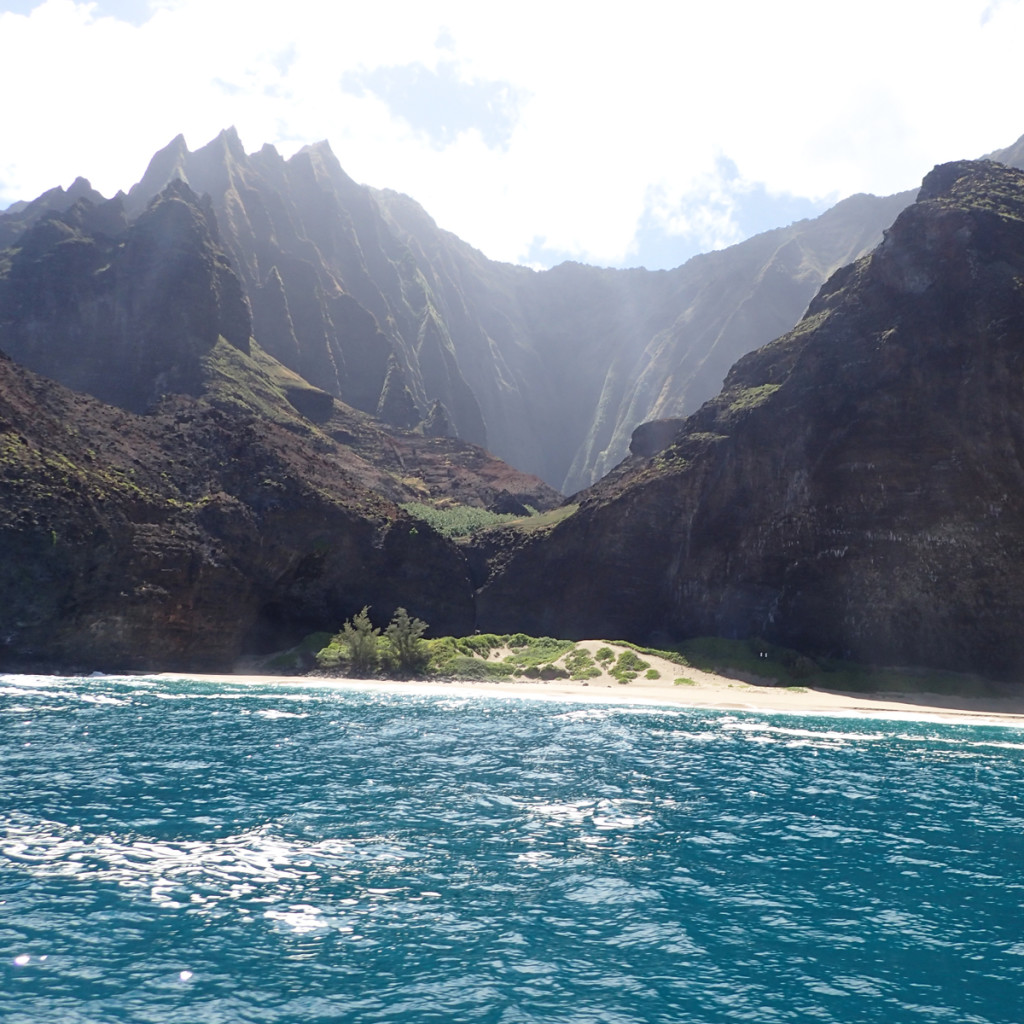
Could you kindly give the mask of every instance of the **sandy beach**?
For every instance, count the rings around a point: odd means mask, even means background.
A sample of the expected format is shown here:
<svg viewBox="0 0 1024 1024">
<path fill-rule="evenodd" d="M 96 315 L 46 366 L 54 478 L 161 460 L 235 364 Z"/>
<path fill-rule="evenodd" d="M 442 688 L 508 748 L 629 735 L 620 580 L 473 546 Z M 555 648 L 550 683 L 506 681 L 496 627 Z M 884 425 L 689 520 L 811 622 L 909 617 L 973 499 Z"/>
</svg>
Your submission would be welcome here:
<svg viewBox="0 0 1024 1024">
<path fill-rule="evenodd" d="M 588 681 L 552 680 L 520 680 L 500 682 L 367 680 L 317 676 L 272 676 L 247 673 L 191 675 L 187 677 L 223 683 L 370 689 L 397 693 L 442 694 L 464 697 L 482 696 L 605 704 L 624 704 L 697 708 L 751 712 L 846 715 L 859 717 L 956 720 L 978 724 L 1024 726 L 1024 690 L 1019 697 L 960 697 L 948 694 L 887 692 L 867 695 L 819 688 L 813 678 L 798 686 L 758 684 L 677 665 L 646 654 L 644 658 L 662 675 L 656 680 L 639 678 L 624 684 L 606 674 Z M 181 679 L 182 673 L 160 673 L 152 678 Z M 687 683 L 673 682 L 684 675 Z"/>
</svg>

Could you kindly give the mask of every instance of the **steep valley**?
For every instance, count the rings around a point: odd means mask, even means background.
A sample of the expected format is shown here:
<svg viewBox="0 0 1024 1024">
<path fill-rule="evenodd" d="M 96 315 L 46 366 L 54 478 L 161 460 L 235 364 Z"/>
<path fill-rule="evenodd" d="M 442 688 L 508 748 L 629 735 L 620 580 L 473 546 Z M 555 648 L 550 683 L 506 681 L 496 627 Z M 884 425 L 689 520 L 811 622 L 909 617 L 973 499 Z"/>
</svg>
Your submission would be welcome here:
<svg viewBox="0 0 1024 1024">
<path fill-rule="evenodd" d="M 700 256 L 671 271 L 612 270 L 567 263 L 544 272 L 494 262 L 442 229 L 408 196 L 358 185 L 347 176 L 326 142 L 304 149 L 286 161 L 271 146 L 247 155 L 233 129 L 193 153 L 180 136 L 159 153 L 124 202 L 133 218 L 172 180 L 186 181 L 198 195 L 209 195 L 223 243 L 253 309 L 253 335 L 264 349 L 320 388 L 398 427 L 415 427 L 439 405 L 453 435 L 477 444 L 567 494 L 592 483 L 626 457 L 631 430 L 648 419 L 688 414 L 715 394 L 734 360 L 791 328 L 828 274 L 870 250 L 912 195 L 852 197 L 816 219 L 773 230 L 725 250 Z"/>
</svg>

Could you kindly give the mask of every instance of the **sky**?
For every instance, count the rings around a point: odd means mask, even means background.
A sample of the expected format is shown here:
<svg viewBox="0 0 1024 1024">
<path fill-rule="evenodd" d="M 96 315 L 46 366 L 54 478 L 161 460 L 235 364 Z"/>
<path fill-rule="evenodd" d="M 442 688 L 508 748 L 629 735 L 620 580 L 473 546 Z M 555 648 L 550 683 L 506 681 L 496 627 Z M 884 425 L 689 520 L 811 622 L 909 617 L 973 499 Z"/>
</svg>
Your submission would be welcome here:
<svg viewBox="0 0 1024 1024">
<path fill-rule="evenodd" d="M 194 150 L 233 124 L 249 152 L 271 142 L 286 158 L 305 145 L 327 139 L 347 173 L 361 183 L 408 193 L 439 223 L 495 259 L 546 267 L 567 258 L 607 266 L 673 267 L 700 253 L 819 212 L 858 191 L 883 195 L 915 187 L 936 162 L 984 155 L 1024 135 L 1020 52 L 1024 39 L 1024 0 L 704 0 L 453 2 L 197 0 L 0 0 L 0 208 L 83 176 L 108 197 L 139 180 L 152 154 L 181 132 Z"/>
</svg>

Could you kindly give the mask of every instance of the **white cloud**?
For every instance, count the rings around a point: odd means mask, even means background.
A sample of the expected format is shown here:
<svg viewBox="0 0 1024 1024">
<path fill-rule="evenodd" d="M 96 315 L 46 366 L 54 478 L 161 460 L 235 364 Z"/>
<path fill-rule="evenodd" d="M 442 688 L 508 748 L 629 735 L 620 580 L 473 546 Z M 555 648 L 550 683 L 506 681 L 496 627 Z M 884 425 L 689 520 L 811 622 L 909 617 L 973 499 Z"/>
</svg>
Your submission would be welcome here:
<svg viewBox="0 0 1024 1024">
<path fill-rule="evenodd" d="M 836 197 L 858 191 L 891 192 L 914 186 L 936 161 L 980 154 L 1011 143 L 1024 129 L 1018 101 L 1016 44 L 1024 35 L 1024 8 L 1019 0 L 869 0 L 850 7 L 809 0 L 720 0 L 716 4 L 638 0 L 626 6 L 526 0 L 506 8 L 467 2 L 395 2 L 361 6 L 302 0 L 276 5 L 224 0 L 155 0 L 149 20 L 136 26 L 104 15 L 104 3 L 45 0 L 27 16 L 0 13 L 0 89 L 7 99 L 1 112 L 0 201 L 27 198 L 83 173 L 107 195 L 138 180 L 150 155 L 181 131 L 195 148 L 234 123 L 250 150 L 272 141 L 287 155 L 305 143 L 328 138 L 345 169 L 360 181 L 408 192 L 440 222 L 497 259 L 523 259 L 536 243 L 590 261 L 615 264 L 629 258 L 642 219 L 710 245 L 736 240 L 738 203 L 744 194 Z M 485 125 L 465 124 L 439 147 L 369 90 L 358 96 L 343 86 L 347 75 L 420 65 L 493 95 L 496 82 L 514 89 L 516 119 L 491 147 Z M 730 182 L 721 177 L 723 157 L 738 169 Z"/>
</svg>

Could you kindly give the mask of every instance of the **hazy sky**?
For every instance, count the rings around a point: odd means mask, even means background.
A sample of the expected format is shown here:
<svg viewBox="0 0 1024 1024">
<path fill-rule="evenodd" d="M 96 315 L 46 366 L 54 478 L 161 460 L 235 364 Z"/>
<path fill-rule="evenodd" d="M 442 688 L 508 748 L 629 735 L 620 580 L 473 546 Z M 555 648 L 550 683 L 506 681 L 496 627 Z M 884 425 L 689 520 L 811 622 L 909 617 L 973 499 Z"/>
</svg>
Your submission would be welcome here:
<svg viewBox="0 0 1024 1024">
<path fill-rule="evenodd" d="M 497 259 L 547 265 L 567 257 L 604 265 L 674 266 L 693 254 L 814 213 L 855 192 L 886 194 L 914 187 L 935 163 L 1006 147 L 1024 133 L 1020 53 L 1024 39 L 1024 0 L 721 0 L 452 2 L 193 0 L 0 0 L 0 208 L 83 175 L 107 196 L 139 180 L 151 154 L 181 132 L 194 150 L 233 124 L 250 152 L 271 141 L 287 157 L 302 145 L 327 138 L 345 170 L 360 182 L 407 192 L 441 224 Z"/>
</svg>

